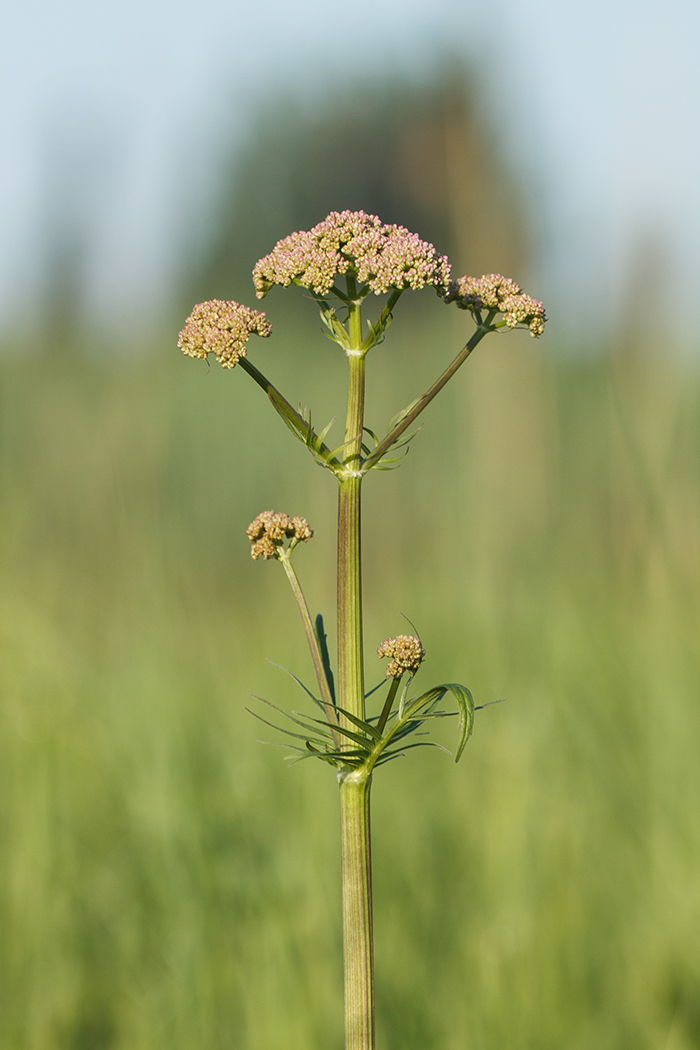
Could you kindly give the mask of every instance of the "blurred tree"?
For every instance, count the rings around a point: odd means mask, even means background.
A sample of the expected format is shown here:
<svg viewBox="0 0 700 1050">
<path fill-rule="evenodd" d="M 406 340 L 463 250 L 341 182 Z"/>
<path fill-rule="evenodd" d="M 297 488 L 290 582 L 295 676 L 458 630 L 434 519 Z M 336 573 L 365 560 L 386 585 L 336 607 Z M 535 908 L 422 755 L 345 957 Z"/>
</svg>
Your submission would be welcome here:
<svg viewBox="0 0 700 1050">
<path fill-rule="evenodd" d="M 361 209 L 412 229 L 451 257 L 456 273 L 501 271 L 525 281 L 531 243 L 524 190 L 500 153 L 497 128 L 463 66 L 444 66 L 427 81 L 381 80 L 342 93 L 332 90 L 314 111 L 291 99 L 262 108 L 247 142 L 239 144 L 223 178 L 208 242 L 204 242 L 194 282 L 198 298 L 251 298 L 250 273 L 254 262 L 291 230 L 309 228 L 332 210 Z"/>
</svg>

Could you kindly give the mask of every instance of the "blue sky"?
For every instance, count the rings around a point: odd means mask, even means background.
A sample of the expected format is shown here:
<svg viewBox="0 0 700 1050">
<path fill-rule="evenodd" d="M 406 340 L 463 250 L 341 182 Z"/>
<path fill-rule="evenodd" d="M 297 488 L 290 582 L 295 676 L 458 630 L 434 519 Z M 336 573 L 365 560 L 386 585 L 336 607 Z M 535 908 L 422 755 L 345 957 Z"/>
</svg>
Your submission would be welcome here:
<svg viewBox="0 0 700 1050">
<path fill-rule="evenodd" d="M 531 289 L 571 323 L 581 324 L 597 303 L 602 327 L 614 313 L 639 252 L 651 243 L 668 263 L 668 281 L 681 305 L 679 331 L 693 333 L 700 278 L 700 5 L 694 0 L 668 0 L 663 8 L 646 0 L 590 0 L 585 5 L 564 0 L 431 0 L 360 0 L 350 7 L 307 0 L 250 4 L 215 0 L 61 0 L 25 0 L 0 12 L 4 56 L 0 77 L 0 326 L 17 325 L 39 292 L 47 228 L 87 230 L 90 302 L 96 314 L 129 328 L 164 298 L 187 232 L 203 213 L 219 152 L 237 130 L 242 136 L 259 100 L 280 94 L 307 98 L 381 68 L 403 72 L 426 69 L 446 50 L 472 56 L 482 70 L 484 87 L 508 149 L 529 180 L 539 207 L 541 250 L 540 288 Z"/>
</svg>

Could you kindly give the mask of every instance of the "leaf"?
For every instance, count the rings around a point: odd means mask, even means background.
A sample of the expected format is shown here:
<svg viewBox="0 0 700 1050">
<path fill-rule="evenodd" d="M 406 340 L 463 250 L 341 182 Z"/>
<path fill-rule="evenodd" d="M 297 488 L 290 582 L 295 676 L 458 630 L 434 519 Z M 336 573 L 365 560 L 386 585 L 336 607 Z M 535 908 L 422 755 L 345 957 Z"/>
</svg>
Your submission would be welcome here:
<svg viewBox="0 0 700 1050">
<path fill-rule="evenodd" d="M 323 430 L 318 434 L 319 441 L 324 441 L 330 430 L 336 421 L 336 417 L 333 417 Z"/>
<path fill-rule="evenodd" d="M 350 347 L 350 343 L 348 333 L 338 318 L 335 309 L 327 305 L 321 307 L 320 312 L 321 320 L 331 334 L 331 338 L 338 343 L 347 351 Z"/>
<path fill-rule="evenodd" d="M 365 732 L 371 738 L 377 741 L 381 740 L 381 735 L 375 727 L 368 722 L 361 719 L 354 715 L 350 712 L 340 707 L 336 706 L 336 711 L 346 717 L 352 723 Z"/>
<path fill-rule="evenodd" d="M 474 720 L 474 701 L 471 691 L 465 686 L 455 683 L 449 683 L 445 686 L 453 695 L 457 702 L 459 710 L 460 726 L 459 742 L 455 754 L 455 762 L 459 761 L 468 740 L 473 730 Z"/>
<path fill-rule="evenodd" d="M 268 397 L 282 419 L 294 435 L 313 453 L 319 464 L 329 469 L 334 469 L 333 456 L 332 452 L 323 446 L 323 443 L 314 432 L 309 422 L 304 420 L 296 414 L 286 401 L 271 385 L 267 390 Z"/>
<path fill-rule="evenodd" d="M 481 710 L 489 706 L 505 702 L 507 698 L 500 698 L 498 699 L 486 702 L 486 703 L 476 706 L 474 711 Z"/>
<path fill-rule="evenodd" d="M 354 732 L 339 724 L 332 726 L 335 732 L 357 743 L 360 747 L 364 749 L 365 754 L 369 754 L 371 750 L 371 739 Z M 312 722 L 318 722 L 319 725 L 328 725 L 313 718 Z"/>
<path fill-rule="evenodd" d="M 297 747 L 286 742 L 274 741 L 256 740 L 256 743 L 266 746 L 280 747 L 297 751 L 303 754 L 305 751 L 303 748 Z"/>
<path fill-rule="evenodd" d="M 271 728 L 288 736 L 298 739 L 304 740 L 305 742 L 309 739 L 308 734 L 302 735 L 289 730 L 285 729 L 270 722 L 247 707 L 246 709 L 251 715 Z M 320 739 L 315 742 L 324 747 L 324 741 Z"/>
<path fill-rule="evenodd" d="M 474 703 L 472 694 L 468 688 L 457 683 L 447 683 L 433 688 L 405 705 L 404 716 L 410 718 L 414 715 L 418 715 L 422 708 L 429 707 L 439 701 L 447 692 L 451 692 L 457 702 L 460 726 L 458 744 L 455 755 L 455 762 L 459 761 L 473 728 L 474 720 Z"/>
<path fill-rule="evenodd" d="M 417 406 L 423 395 L 421 395 L 400 411 L 390 420 L 387 426 L 387 437 L 401 421 Z"/>
<path fill-rule="evenodd" d="M 392 734 L 391 740 L 392 744 L 396 741 L 403 739 L 417 731 L 423 724 L 423 719 L 415 719 L 417 720 L 412 720 Z"/>
<path fill-rule="evenodd" d="M 342 452 L 345 450 L 353 443 L 354 439 L 352 438 L 344 442 L 340 445 L 331 451 L 331 456 L 335 458 Z"/>
<path fill-rule="evenodd" d="M 385 677 L 380 681 L 378 685 L 369 690 L 365 695 L 365 699 L 372 695 L 384 685 L 385 685 L 388 680 L 389 679 Z M 373 716 L 375 720 L 379 716 Z"/>
<path fill-rule="evenodd" d="M 327 637 L 324 628 L 323 616 L 319 613 L 316 617 L 314 623 L 314 630 L 318 643 L 325 675 L 334 705 L 336 700 L 334 681 L 327 644 Z M 323 703 L 318 706 L 324 707 Z"/>
<path fill-rule="evenodd" d="M 283 671 L 293 679 L 318 707 L 324 710 L 323 704 L 293 672 L 271 660 L 267 659 L 266 662 L 275 667 Z M 254 698 L 261 700 L 266 703 L 270 703 L 257 696 Z M 286 714 L 282 709 L 278 709 L 281 713 Z"/>
<path fill-rule="evenodd" d="M 254 698 L 272 708 L 284 717 L 303 728 L 308 732 L 319 733 L 315 727 L 316 723 L 324 729 L 323 735 L 329 739 L 332 739 L 331 730 L 327 721 L 322 721 L 314 719 L 310 716 L 295 717 L 300 713 L 296 712 L 288 713 L 276 705 L 254 694 L 250 694 Z M 260 718 L 254 712 L 250 712 L 256 716 Z"/>
<path fill-rule="evenodd" d="M 451 756 L 451 752 L 439 743 L 434 741 L 421 741 L 406 745 L 393 751 L 384 752 L 377 761 L 376 765 L 378 766 L 394 758 L 403 756 L 406 751 L 413 748 L 424 747 L 434 747 Z"/>
</svg>

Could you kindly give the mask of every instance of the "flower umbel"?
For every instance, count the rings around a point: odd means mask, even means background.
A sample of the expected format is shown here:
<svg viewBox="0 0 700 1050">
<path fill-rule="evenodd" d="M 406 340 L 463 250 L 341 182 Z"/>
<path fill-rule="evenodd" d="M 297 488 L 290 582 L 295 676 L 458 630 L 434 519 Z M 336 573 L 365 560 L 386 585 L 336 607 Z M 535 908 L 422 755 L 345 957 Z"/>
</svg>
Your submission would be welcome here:
<svg viewBox="0 0 700 1050">
<path fill-rule="evenodd" d="M 424 659 L 425 653 L 421 643 L 417 637 L 408 635 L 400 635 L 395 638 L 390 638 L 383 641 L 377 650 L 377 656 L 381 658 L 386 657 L 391 658 L 386 671 L 386 677 L 400 678 L 405 671 L 409 671 L 412 675 L 416 673 Z"/>
<path fill-rule="evenodd" d="M 266 319 L 265 314 L 232 301 L 211 300 L 195 306 L 178 338 L 178 346 L 186 354 L 192 357 L 205 359 L 212 352 L 224 368 L 233 368 L 240 358 L 246 356 L 246 343 L 252 333 L 267 337 L 271 334 L 272 326 Z"/>
<path fill-rule="evenodd" d="M 403 227 L 392 224 L 382 224 L 379 218 L 361 211 L 332 212 L 309 231 L 295 232 L 278 242 L 273 251 L 258 261 L 252 273 L 258 299 L 264 297 L 272 285 L 288 286 L 292 283 L 311 289 L 316 295 L 325 296 L 331 291 L 337 275 L 352 272 L 364 290 L 359 293 L 365 296 L 370 290 L 379 295 L 390 290 L 419 289 L 427 285 L 435 286 L 442 292 L 449 282 L 451 271 L 447 257 L 437 253 L 434 247 Z"/>
<path fill-rule="evenodd" d="M 290 518 L 287 514 L 270 511 L 260 513 L 248 527 L 246 531 L 252 545 L 251 550 L 251 557 L 255 560 L 261 557 L 265 560 L 275 559 L 285 539 L 291 539 L 290 550 L 300 542 L 308 541 L 314 534 L 304 517 L 296 517 Z"/>
<path fill-rule="evenodd" d="M 542 334 L 547 320 L 543 304 L 523 293 L 518 285 L 511 279 L 498 274 L 491 274 L 476 278 L 466 275 L 450 283 L 444 299 L 446 303 L 456 302 L 459 308 L 475 312 L 496 310 L 502 313 L 506 325 L 511 328 L 521 325 L 526 325 L 534 337 Z"/>
</svg>

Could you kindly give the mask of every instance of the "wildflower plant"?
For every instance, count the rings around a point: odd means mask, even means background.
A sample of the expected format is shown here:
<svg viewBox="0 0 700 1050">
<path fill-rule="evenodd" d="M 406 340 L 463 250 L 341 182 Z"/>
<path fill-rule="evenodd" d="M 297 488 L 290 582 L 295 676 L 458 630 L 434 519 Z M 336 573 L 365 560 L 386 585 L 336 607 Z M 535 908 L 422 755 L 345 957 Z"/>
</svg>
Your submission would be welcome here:
<svg viewBox="0 0 700 1050">
<path fill-rule="evenodd" d="M 321 466 L 334 474 L 338 483 L 337 583 L 337 664 L 333 672 L 322 615 L 312 618 L 292 561 L 294 549 L 314 535 L 305 519 L 273 511 L 262 511 L 247 529 L 252 558 L 281 562 L 297 602 L 315 671 L 316 691 L 302 686 L 317 709 L 305 715 L 275 710 L 289 721 L 290 753 L 295 760 L 315 758 L 333 767 L 340 785 L 346 1050 L 373 1050 L 375 1045 L 370 816 L 370 791 L 374 770 L 414 747 L 441 745 L 415 736 L 435 719 L 457 715 L 458 727 L 455 760 L 460 759 L 473 728 L 476 707 L 468 687 L 457 683 L 440 683 L 415 694 L 412 687 L 426 653 L 417 635 L 402 635 L 382 641 L 376 656 L 388 659 L 383 700 L 366 702 L 383 687 L 365 692 L 361 565 L 361 493 L 363 478 L 371 471 L 395 467 L 412 436 L 407 431 L 486 335 L 505 328 L 526 327 L 534 337 L 542 333 L 546 319 L 542 304 L 524 294 L 515 282 L 498 274 L 452 280 L 449 260 L 412 232 L 361 212 L 334 212 L 310 230 L 291 233 L 253 267 L 256 296 L 262 300 L 274 286 L 300 285 L 316 303 L 328 337 L 344 351 L 349 369 L 347 414 L 343 442 L 334 448 L 326 442 L 329 427 L 317 434 L 308 414 L 297 411 L 246 355 L 250 335 L 269 336 L 272 329 L 264 314 L 236 303 L 215 300 L 196 306 L 180 334 L 178 346 L 191 357 L 206 358 L 211 352 L 226 369 L 238 365 L 264 390 L 276 412 Z M 443 301 L 471 314 L 476 327 L 466 344 L 427 390 L 390 421 L 382 439 L 365 426 L 365 365 L 368 352 L 384 338 L 403 293 L 431 286 Z M 370 295 L 386 297 L 363 328 L 362 311 Z M 445 700 L 453 701 L 455 711 L 442 708 Z"/>
</svg>

